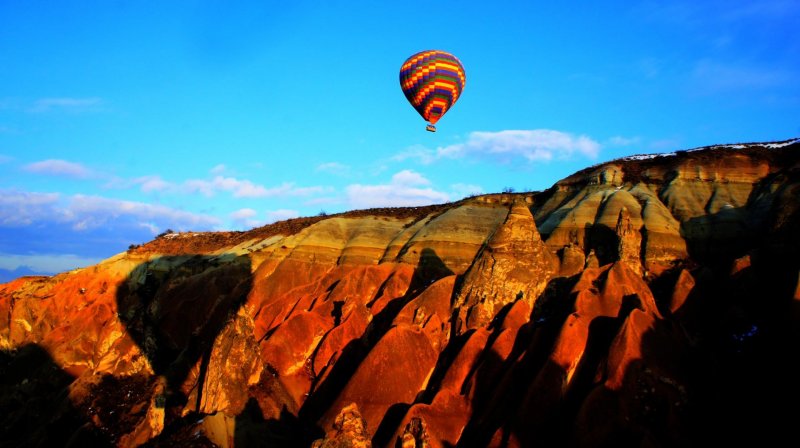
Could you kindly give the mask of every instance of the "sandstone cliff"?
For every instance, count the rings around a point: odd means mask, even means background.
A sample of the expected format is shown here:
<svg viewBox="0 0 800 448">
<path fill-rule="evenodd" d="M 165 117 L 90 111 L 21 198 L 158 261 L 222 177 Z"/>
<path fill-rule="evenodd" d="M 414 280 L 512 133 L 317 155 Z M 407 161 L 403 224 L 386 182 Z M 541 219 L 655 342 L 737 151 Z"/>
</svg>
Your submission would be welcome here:
<svg viewBox="0 0 800 448">
<path fill-rule="evenodd" d="M 49 277 L 22 277 L 0 287 L 0 445 L 233 446 L 641 446 L 680 446 L 777 440 L 790 433 L 797 419 L 798 369 L 790 359 L 800 335 L 800 143 L 796 141 L 719 146 L 656 156 L 634 156 L 586 168 L 542 192 L 485 195 L 437 206 L 356 211 L 333 216 L 295 219 L 244 232 L 169 234 L 93 266 Z"/>
</svg>

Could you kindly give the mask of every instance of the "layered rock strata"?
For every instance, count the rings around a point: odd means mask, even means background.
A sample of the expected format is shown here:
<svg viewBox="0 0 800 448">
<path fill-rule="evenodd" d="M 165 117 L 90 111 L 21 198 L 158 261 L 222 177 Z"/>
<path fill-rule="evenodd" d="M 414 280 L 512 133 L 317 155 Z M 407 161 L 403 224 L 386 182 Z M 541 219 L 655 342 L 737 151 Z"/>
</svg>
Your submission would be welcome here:
<svg viewBox="0 0 800 448">
<path fill-rule="evenodd" d="M 762 444 L 788 436 L 797 418 L 798 369 L 783 361 L 800 339 L 800 201 L 800 142 L 793 141 L 704 148 L 667 155 L 624 158 L 580 171 L 543 192 L 485 195 L 437 206 L 371 210 L 286 221 L 246 232 L 169 234 L 93 266 L 49 277 L 22 277 L 0 287 L 0 445 L 141 446 L 517 446 L 680 446 L 752 442 Z"/>
</svg>

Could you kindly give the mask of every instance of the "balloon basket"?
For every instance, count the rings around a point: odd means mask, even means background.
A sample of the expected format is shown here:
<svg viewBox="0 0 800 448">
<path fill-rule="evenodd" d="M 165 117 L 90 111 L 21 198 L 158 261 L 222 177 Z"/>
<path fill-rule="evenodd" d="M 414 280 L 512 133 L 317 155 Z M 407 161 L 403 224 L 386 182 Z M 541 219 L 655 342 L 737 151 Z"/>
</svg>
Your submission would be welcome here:
<svg viewBox="0 0 800 448">
<path fill-rule="evenodd" d="M 430 124 L 426 126 L 426 130 L 430 132 L 436 132 L 436 127 L 434 125 L 430 125 Z"/>
</svg>

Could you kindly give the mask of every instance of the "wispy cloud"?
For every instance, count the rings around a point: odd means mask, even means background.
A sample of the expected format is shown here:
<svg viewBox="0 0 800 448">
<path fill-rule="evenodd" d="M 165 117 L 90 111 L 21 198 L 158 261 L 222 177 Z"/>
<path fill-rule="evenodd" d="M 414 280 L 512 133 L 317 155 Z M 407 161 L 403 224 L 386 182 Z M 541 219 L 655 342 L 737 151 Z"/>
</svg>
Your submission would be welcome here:
<svg viewBox="0 0 800 448">
<path fill-rule="evenodd" d="M 0 227 L 14 227 L 56 223 L 69 225 L 73 231 L 84 231 L 115 223 L 121 220 L 138 223 L 151 223 L 160 228 L 197 229 L 206 229 L 218 226 L 221 222 L 218 218 L 207 215 L 197 214 L 160 205 L 114 199 L 96 196 L 76 195 L 65 197 L 57 193 L 42 193 L 11 190 L 0 190 Z"/>
<path fill-rule="evenodd" d="M 336 162 L 329 162 L 318 165 L 314 170 L 318 172 L 323 172 L 339 176 L 345 176 L 349 175 L 350 171 L 350 167 L 344 164 Z"/>
<path fill-rule="evenodd" d="M 112 175 L 109 175 L 107 180 L 101 187 L 105 189 L 128 189 L 138 187 L 142 192 L 147 193 L 178 192 L 179 190 L 178 186 L 172 182 L 165 180 L 159 175 L 148 175 L 127 179 Z"/>
<path fill-rule="evenodd" d="M 142 221 L 168 223 L 173 227 L 180 229 L 211 228 L 219 225 L 221 220 L 212 216 L 193 213 L 160 205 L 105 198 L 96 196 L 74 195 L 70 200 L 66 213 L 73 225 L 74 230 L 83 230 L 104 225 L 108 222 L 123 217 L 127 217 Z"/>
<path fill-rule="evenodd" d="M 29 192 L 10 190 L 0 190 L 0 226 L 4 227 L 23 226 L 27 226 L 42 220 L 50 220 L 61 221 L 65 219 L 63 209 L 58 208 L 58 203 L 61 197 L 59 193 L 45 193 Z"/>
<path fill-rule="evenodd" d="M 129 245 L 150 240 L 158 233 L 169 228 L 179 230 L 212 230 L 221 226 L 221 221 L 216 217 L 189 212 L 164 206 L 93 196 L 78 195 L 68 196 L 55 193 L 45 193 L 0 189 L 0 260 L 5 263 L 3 269 L 14 271 L 23 266 L 29 266 L 33 271 L 51 273 L 93 264 L 102 259 L 125 250 Z"/>
<path fill-rule="evenodd" d="M 288 197 L 295 196 L 307 196 L 331 191 L 329 187 L 316 186 L 308 187 L 297 187 L 292 183 L 284 183 L 278 186 L 268 188 L 262 185 L 256 184 L 248 180 L 242 180 L 232 177 L 217 176 L 210 180 L 196 179 L 185 181 L 184 188 L 191 193 L 199 193 L 209 197 L 214 195 L 218 192 L 227 192 L 231 193 L 233 197 L 240 198 Z"/>
<path fill-rule="evenodd" d="M 216 176 L 211 180 L 196 179 L 187 181 L 183 184 L 187 190 L 192 193 L 197 192 L 209 197 L 214 195 L 220 191 L 230 192 L 235 197 L 240 198 L 269 196 L 269 192 L 264 186 L 255 184 L 248 180 L 241 180 L 231 177 Z"/>
<path fill-rule="evenodd" d="M 173 181 L 162 178 L 159 174 L 152 174 L 129 179 L 113 178 L 106 184 L 104 188 L 125 189 L 137 186 L 144 193 L 199 194 L 208 197 L 212 197 L 218 194 L 227 193 L 233 197 L 242 199 L 251 198 L 305 197 L 332 192 L 334 188 L 327 186 L 316 186 L 302 187 L 290 182 L 285 182 L 276 186 L 268 187 L 246 179 L 242 179 L 231 176 L 218 175 L 208 178 L 189 179 L 184 181 Z M 220 164 L 211 169 L 211 173 L 219 173 L 227 170 L 226 166 Z"/>
<path fill-rule="evenodd" d="M 0 155 L 0 164 L 9 162 L 13 160 L 13 157 L 1 154 Z"/>
<path fill-rule="evenodd" d="M 37 113 L 56 112 L 60 111 L 67 112 L 93 112 L 101 110 L 104 103 L 102 98 L 95 97 L 81 98 L 59 97 L 53 98 L 43 98 L 35 101 L 29 109 L 29 112 Z"/>
<path fill-rule="evenodd" d="M 258 212 L 251 208 L 242 208 L 231 213 L 229 216 L 235 225 L 240 228 L 248 229 L 284 220 L 298 217 L 300 214 L 297 210 L 287 209 L 283 209 L 271 210 L 266 212 L 266 219 L 258 219 Z"/>
<path fill-rule="evenodd" d="M 46 175 L 61 176 L 76 178 L 86 178 L 92 175 L 92 170 L 79 163 L 71 162 L 58 159 L 50 159 L 28 164 L 23 167 L 24 170 L 29 172 Z"/>
<path fill-rule="evenodd" d="M 800 4 L 794 0 L 760 0 L 756 2 L 746 2 L 738 5 L 734 3 L 724 2 L 725 7 L 718 9 L 721 18 L 726 20 L 737 21 L 748 21 L 756 19 L 764 19 L 768 20 L 781 19 L 791 20 L 792 15 L 795 19 L 800 11 Z"/>
<path fill-rule="evenodd" d="M 398 186 L 420 186 L 429 185 L 430 181 L 420 174 L 416 172 L 409 170 L 403 170 L 393 175 L 392 180 L 392 184 Z"/>
<path fill-rule="evenodd" d="M 635 137 L 612 136 L 614 137 L 609 138 L 606 144 L 610 146 L 630 146 L 641 142 L 641 137 Z"/>
<path fill-rule="evenodd" d="M 238 210 L 231 213 L 230 216 L 232 219 L 237 220 L 250 219 L 257 216 L 257 212 L 253 209 L 249 208 L 243 208 Z"/>
<path fill-rule="evenodd" d="M 438 159 L 436 152 L 421 145 L 414 145 L 391 157 L 393 161 L 415 160 L 424 165 L 430 164 L 434 162 Z"/>
<path fill-rule="evenodd" d="M 132 182 L 139 185 L 142 192 L 146 193 L 159 192 L 163 192 L 173 190 L 177 187 L 174 184 L 163 179 L 157 175 L 147 175 L 149 176 L 144 176 L 133 179 Z"/>
<path fill-rule="evenodd" d="M 673 151 L 681 147 L 680 139 L 674 138 L 665 138 L 667 139 L 654 140 L 649 143 L 649 148 L 656 151 Z"/>
<path fill-rule="evenodd" d="M 410 147 L 392 157 L 394 161 L 414 160 L 426 166 L 442 159 L 480 159 L 498 163 L 509 163 L 519 158 L 526 162 L 545 161 L 556 159 L 567 159 L 577 155 L 593 158 L 597 157 L 601 147 L 599 143 L 587 136 L 545 129 L 535 130 L 506 130 L 494 132 L 475 131 L 469 134 L 465 142 L 439 147 L 435 151 L 420 145 Z"/>
<path fill-rule="evenodd" d="M 234 224 L 241 228 L 250 228 L 255 227 L 261 224 L 261 222 L 254 218 L 258 215 L 257 211 L 251 208 L 243 208 L 233 212 L 229 215 Z"/>
<path fill-rule="evenodd" d="M 693 78 L 698 88 L 705 93 L 717 93 L 722 91 L 763 89 L 792 84 L 796 83 L 798 77 L 796 73 L 791 73 L 784 70 L 748 65 L 739 65 L 718 61 L 705 59 L 697 62 L 692 73 Z"/>
<path fill-rule="evenodd" d="M 765 25 L 782 20 L 790 21 L 795 19 L 800 11 L 800 4 L 794 0 L 769 0 L 749 1 L 707 0 L 700 2 L 689 0 L 680 0 L 671 2 L 647 1 L 638 4 L 633 11 L 640 17 L 649 21 L 658 22 L 665 22 L 675 26 L 695 28 L 702 27 L 715 29 L 714 25 L 741 24 L 751 27 Z"/>
<path fill-rule="evenodd" d="M 516 158 L 521 158 L 529 162 L 568 158 L 576 153 L 591 158 L 597 157 L 601 145 L 589 137 L 582 135 L 578 136 L 555 130 L 539 129 L 537 130 L 507 130 L 496 132 L 472 132 L 465 143 L 461 143 L 438 148 L 436 152 L 438 158 L 455 158 L 472 157 L 485 158 L 504 163 Z"/>
<path fill-rule="evenodd" d="M 225 172 L 227 168 L 225 164 L 219 164 L 215 166 L 210 170 L 210 173 L 216 175 L 220 175 L 224 172 Z"/>
<path fill-rule="evenodd" d="M 415 206 L 446 202 L 449 200 L 449 195 L 425 186 L 430 185 L 430 181 L 418 173 L 408 170 L 404 170 L 395 174 L 388 184 L 371 185 L 353 184 L 346 187 L 347 202 L 350 207 L 357 208 L 387 207 L 402 206 Z"/>
</svg>

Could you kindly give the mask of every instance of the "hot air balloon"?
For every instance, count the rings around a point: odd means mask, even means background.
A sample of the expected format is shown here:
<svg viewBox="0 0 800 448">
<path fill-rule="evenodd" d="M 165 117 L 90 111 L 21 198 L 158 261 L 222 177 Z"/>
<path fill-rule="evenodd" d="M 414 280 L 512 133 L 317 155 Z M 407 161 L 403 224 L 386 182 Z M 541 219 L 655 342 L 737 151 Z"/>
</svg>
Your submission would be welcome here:
<svg viewBox="0 0 800 448">
<path fill-rule="evenodd" d="M 429 132 L 436 132 L 435 123 L 450 109 L 460 96 L 466 81 L 464 68 L 458 59 L 450 53 L 437 50 L 427 50 L 415 54 L 408 58 L 402 65 L 400 71 L 400 81 L 401 87 L 407 99 L 419 114 L 429 123 L 426 128 Z"/>
</svg>

